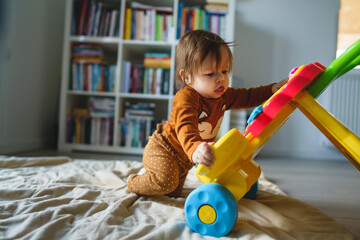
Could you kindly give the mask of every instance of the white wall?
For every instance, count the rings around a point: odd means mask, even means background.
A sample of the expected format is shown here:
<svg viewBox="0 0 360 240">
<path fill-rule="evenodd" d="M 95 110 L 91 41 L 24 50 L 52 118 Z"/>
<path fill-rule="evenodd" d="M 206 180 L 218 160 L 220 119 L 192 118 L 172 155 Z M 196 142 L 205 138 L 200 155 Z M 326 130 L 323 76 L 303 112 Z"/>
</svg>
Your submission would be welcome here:
<svg viewBox="0 0 360 240">
<path fill-rule="evenodd" d="M 11 0 L 2 5 L 3 11 L 8 13 L 6 20 L 2 22 L 9 26 L 8 33 L 1 36 L 0 47 L 1 60 L 0 77 L 0 154 L 29 150 L 52 144 L 55 138 L 58 115 L 58 101 L 61 70 L 61 65 L 65 0 L 36 0 L 32 1 L 22 0 Z"/>
<path fill-rule="evenodd" d="M 327 67 L 335 57 L 336 52 L 339 0 L 304 0 L 300 1 L 290 0 L 237 0 L 236 41 L 238 45 L 235 49 L 235 61 L 234 74 L 242 83 L 246 87 L 251 87 L 278 81 L 286 77 L 290 69 L 294 67 L 318 61 Z M 326 158 L 344 158 L 336 150 L 325 148 L 320 141 L 321 133 L 297 109 L 289 120 L 267 144 L 262 151 L 261 155 L 269 155 L 297 157 Z"/>
</svg>

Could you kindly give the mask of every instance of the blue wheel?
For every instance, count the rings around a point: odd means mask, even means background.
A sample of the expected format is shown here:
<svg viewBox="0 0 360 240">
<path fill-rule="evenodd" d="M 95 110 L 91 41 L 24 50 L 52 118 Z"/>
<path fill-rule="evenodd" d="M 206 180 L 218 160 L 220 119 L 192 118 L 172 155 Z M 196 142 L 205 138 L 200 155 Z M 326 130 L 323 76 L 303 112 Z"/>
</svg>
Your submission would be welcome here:
<svg viewBox="0 0 360 240">
<path fill-rule="evenodd" d="M 253 199 L 251 200 L 255 199 L 256 196 L 258 191 L 258 181 L 254 184 L 253 184 L 249 191 L 245 194 L 243 198 L 249 199 Z"/>
<path fill-rule="evenodd" d="M 224 236 L 228 234 L 236 223 L 238 215 L 238 206 L 235 198 L 230 191 L 221 185 L 216 183 L 205 183 L 191 192 L 186 200 L 184 209 L 185 211 L 185 216 L 189 226 L 194 231 L 202 235 L 218 237 Z"/>
</svg>

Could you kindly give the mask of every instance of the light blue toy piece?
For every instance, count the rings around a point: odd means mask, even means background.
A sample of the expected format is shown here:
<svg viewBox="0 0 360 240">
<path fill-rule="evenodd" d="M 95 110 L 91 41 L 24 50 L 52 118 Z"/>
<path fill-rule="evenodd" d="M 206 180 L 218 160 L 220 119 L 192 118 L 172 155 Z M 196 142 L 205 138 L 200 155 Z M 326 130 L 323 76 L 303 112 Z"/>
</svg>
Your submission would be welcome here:
<svg viewBox="0 0 360 240">
<path fill-rule="evenodd" d="M 218 237 L 224 236 L 228 234 L 236 223 L 238 216 L 238 206 L 235 198 L 228 189 L 221 185 L 216 183 L 206 183 L 197 188 L 189 194 L 186 200 L 184 208 L 185 210 L 185 216 L 189 226 L 194 231 L 202 235 Z M 209 217 L 215 221 L 209 223 L 204 223 L 203 221 L 204 217 L 200 215 L 200 209 L 205 206 L 216 214 Z"/>
<path fill-rule="evenodd" d="M 261 105 L 257 106 L 259 107 L 254 108 L 254 109 L 250 115 L 247 121 L 247 124 L 250 124 L 263 110 L 263 106 Z"/>
</svg>

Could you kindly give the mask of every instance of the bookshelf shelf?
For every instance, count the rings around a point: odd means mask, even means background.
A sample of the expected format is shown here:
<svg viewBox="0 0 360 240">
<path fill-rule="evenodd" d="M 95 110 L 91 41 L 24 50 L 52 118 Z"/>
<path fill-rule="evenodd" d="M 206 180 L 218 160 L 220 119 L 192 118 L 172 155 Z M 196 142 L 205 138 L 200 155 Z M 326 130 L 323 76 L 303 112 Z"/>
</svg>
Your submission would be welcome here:
<svg viewBox="0 0 360 240">
<path fill-rule="evenodd" d="M 119 96 L 121 97 L 128 98 L 145 99 L 155 99 L 164 100 L 168 100 L 172 99 L 172 96 L 168 95 L 164 95 L 146 94 L 128 93 L 120 93 Z"/>
<path fill-rule="evenodd" d="M 159 41 L 151 41 L 133 40 L 122 40 L 123 45 L 130 45 L 139 46 L 137 45 L 144 46 L 171 46 L 175 44 L 173 42 Z"/>
<path fill-rule="evenodd" d="M 117 37 L 99 37 L 81 36 L 71 36 L 70 39 L 71 41 L 76 42 L 86 42 L 103 43 L 107 43 L 118 44 L 119 42 L 119 38 Z"/>
<path fill-rule="evenodd" d="M 142 154 L 147 136 L 151 134 L 157 122 L 167 120 L 171 111 L 173 98 L 176 91 L 174 86 L 175 70 L 175 52 L 180 34 L 181 27 L 197 26 L 200 28 L 209 27 L 205 24 L 191 24 L 185 21 L 196 21 L 200 19 L 204 23 L 206 14 L 215 14 L 204 10 L 208 0 L 155 0 L 150 2 L 146 0 L 67 0 L 65 20 L 59 122 L 58 149 L 64 151 L 84 151 L 107 152 L 134 154 Z M 228 10 L 217 14 L 227 23 L 221 33 L 226 41 L 234 41 L 235 0 L 228 0 L 226 5 Z M 230 122 L 230 113 L 225 114 L 220 134 L 225 134 L 229 130 Z M 192 15 L 184 16 L 183 8 L 187 8 Z M 136 17 L 129 23 L 129 11 Z M 193 17 L 195 12 L 203 15 L 202 19 Z M 158 61 L 148 61 L 151 57 Z M 98 11 L 99 5 L 103 11 Z"/>
<path fill-rule="evenodd" d="M 66 93 L 69 95 L 75 95 L 92 96 L 97 96 L 102 97 L 100 96 L 107 97 L 115 97 L 116 95 L 115 93 L 111 92 L 96 92 L 80 91 L 70 90 Z"/>
</svg>

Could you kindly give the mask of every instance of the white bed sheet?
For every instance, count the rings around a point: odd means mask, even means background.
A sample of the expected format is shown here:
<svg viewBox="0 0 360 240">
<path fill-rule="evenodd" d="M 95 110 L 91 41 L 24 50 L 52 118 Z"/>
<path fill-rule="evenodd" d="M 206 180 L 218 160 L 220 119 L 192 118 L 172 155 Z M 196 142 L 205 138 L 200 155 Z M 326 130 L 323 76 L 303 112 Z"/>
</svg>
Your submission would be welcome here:
<svg viewBox="0 0 360 240">
<path fill-rule="evenodd" d="M 182 196 L 178 198 L 171 198 L 164 196 L 143 197 L 128 192 L 126 185 L 126 179 L 131 173 L 135 173 L 142 167 L 140 162 L 130 161 L 83 160 L 79 159 L 73 160 L 66 157 L 42 157 L 32 158 L 0 157 L 0 239 L 158 239 L 217 239 L 212 237 L 206 237 L 192 231 L 186 223 L 183 209 L 186 196 L 201 183 L 196 177 L 193 170 L 189 173 Z M 238 203 L 239 208 L 238 219 L 230 234 L 220 239 L 349 239 L 356 239 L 353 235 L 329 217 L 311 206 L 288 196 L 262 175 L 259 181 L 259 192 L 256 200 L 241 199 Z"/>
</svg>

